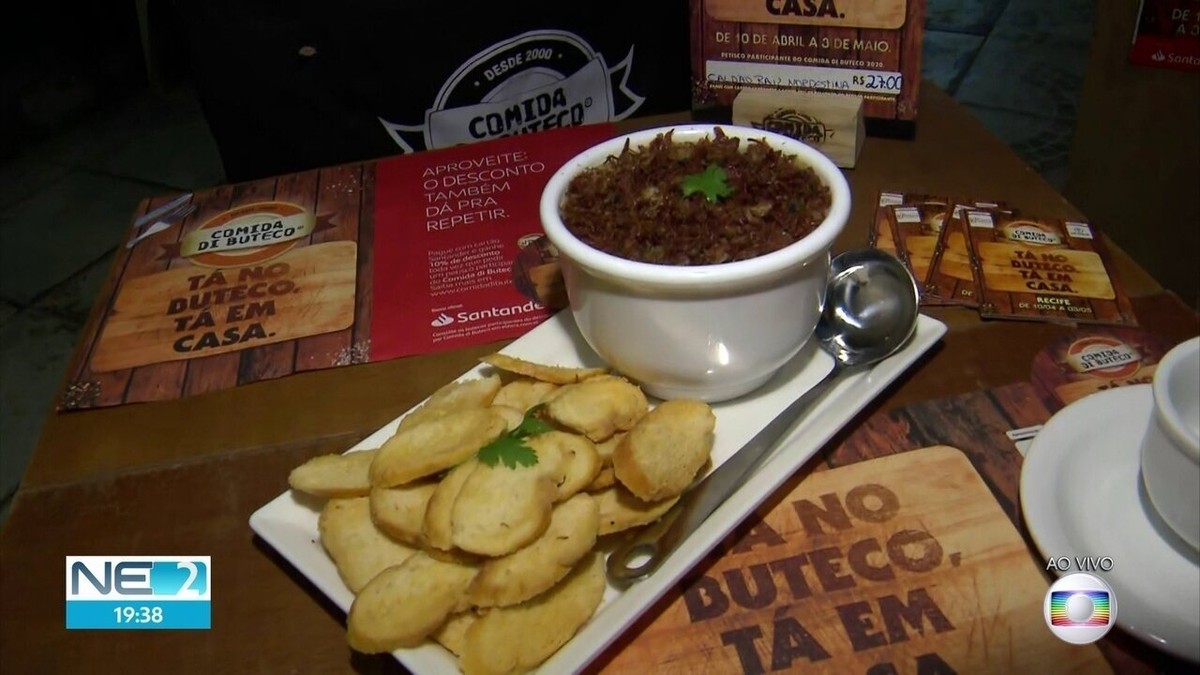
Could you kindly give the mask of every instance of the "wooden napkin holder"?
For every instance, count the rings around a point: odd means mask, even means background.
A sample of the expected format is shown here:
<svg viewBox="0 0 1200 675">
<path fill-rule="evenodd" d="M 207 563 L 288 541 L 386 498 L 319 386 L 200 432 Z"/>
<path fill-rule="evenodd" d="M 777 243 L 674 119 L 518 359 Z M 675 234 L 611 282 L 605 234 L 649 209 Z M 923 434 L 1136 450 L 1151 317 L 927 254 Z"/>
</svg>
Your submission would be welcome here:
<svg viewBox="0 0 1200 675">
<path fill-rule="evenodd" d="M 841 168 L 852 168 L 856 165 L 865 137 L 863 99 L 858 96 L 810 92 L 763 89 L 744 89 L 735 98 L 732 108 L 732 122 L 737 125 L 776 132 L 799 140 L 819 150 Z"/>
</svg>

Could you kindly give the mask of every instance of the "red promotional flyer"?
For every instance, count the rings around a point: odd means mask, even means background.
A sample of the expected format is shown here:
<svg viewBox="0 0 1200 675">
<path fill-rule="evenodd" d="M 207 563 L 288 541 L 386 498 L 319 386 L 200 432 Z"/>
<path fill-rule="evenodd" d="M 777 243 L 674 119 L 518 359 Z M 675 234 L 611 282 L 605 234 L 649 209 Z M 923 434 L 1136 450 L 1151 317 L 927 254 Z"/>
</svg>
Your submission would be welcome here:
<svg viewBox="0 0 1200 675">
<path fill-rule="evenodd" d="M 150 198 L 141 203 L 76 353 L 59 410 L 79 410 L 200 395 L 299 373 L 382 360 L 519 336 L 567 304 L 555 252 L 543 236 L 537 208 L 545 182 L 571 156 L 616 132 L 611 125 L 593 125 L 530 134 L 436 151 L 317 169 L 179 195 Z"/>
<path fill-rule="evenodd" d="M 1200 0 L 1143 0 L 1141 6 L 1130 53 L 1130 62 L 1137 65 L 1200 72 Z"/>
<path fill-rule="evenodd" d="M 543 236 L 537 209 L 542 189 L 553 172 L 581 150 L 615 134 L 612 125 L 588 125 L 382 160 L 377 166 L 376 215 L 371 358 L 377 360 L 460 347 L 522 335 L 565 304 L 555 254 Z"/>
</svg>

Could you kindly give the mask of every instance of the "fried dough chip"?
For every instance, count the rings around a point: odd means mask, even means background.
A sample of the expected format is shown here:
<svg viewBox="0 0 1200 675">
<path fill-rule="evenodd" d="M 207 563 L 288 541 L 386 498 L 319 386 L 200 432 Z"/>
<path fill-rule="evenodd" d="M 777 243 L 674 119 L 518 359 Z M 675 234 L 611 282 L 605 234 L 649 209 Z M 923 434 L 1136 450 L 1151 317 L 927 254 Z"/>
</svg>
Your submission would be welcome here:
<svg viewBox="0 0 1200 675">
<path fill-rule="evenodd" d="M 599 529 L 599 512 L 595 500 L 587 493 L 579 493 L 554 508 L 549 525 L 543 534 L 528 545 L 506 556 L 485 561 L 467 592 L 468 601 L 476 607 L 510 606 L 525 601 L 551 588 L 570 572 L 576 563 L 591 551 L 595 545 Z"/>
<path fill-rule="evenodd" d="M 596 444 L 597 451 L 600 456 L 603 466 L 610 467 L 612 463 L 612 455 L 620 441 L 624 438 L 627 432 L 620 432 L 614 434 L 610 437 L 602 442 Z"/>
<path fill-rule="evenodd" d="M 566 578 L 550 590 L 526 602 L 509 607 L 495 608 L 473 622 L 466 632 L 466 638 L 460 662 L 465 675 L 505 675 L 524 672 L 542 663 L 567 642 L 592 615 L 601 602 L 606 584 L 601 555 L 593 552 L 577 565 Z"/>
<path fill-rule="evenodd" d="M 454 501 L 451 511 L 451 532 L 453 546 L 468 552 L 489 556 L 503 556 L 528 544 L 542 534 L 548 525 L 557 490 L 550 477 L 537 465 L 511 468 L 499 462 L 495 467 L 479 462 L 463 484 Z"/>
<path fill-rule="evenodd" d="M 506 431 L 511 431 L 517 428 L 524 419 L 524 409 L 519 409 L 508 405 L 494 404 L 487 408 L 499 414 L 504 418 L 506 425 Z"/>
<path fill-rule="evenodd" d="M 381 530 L 396 540 L 418 547 L 426 545 L 424 534 L 424 519 L 429 502 L 439 483 L 430 479 L 391 488 L 372 488 L 369 495 L 370 514 L 372 519 Z"/>
<path fill-rule="evenodd" d="M 594 442 L 602 442 L 618 431 L 629 431 L 648 411 L 648 402 L 640 388 L 621 377 L 613 376 L 592 377 L 580 383 L 564 386 L 551 393 L 546 400 L 546 413 L 553 421 L 585 435 Z"/>
<path fill-rule="evenodd" d="M 609 488 L 616 484 L 615 475 L 612 466 L 604 466 L 592 481 L 585 489 L 588 492 L 597 492 Z"/>
<path fill-rule="evenodd" d="M 716 418 L 709 405 L 701 401 L 688 399 L 677 399 L 664 402 L 644 416 L 625 436 L 613 453 L 612 462 L 616 478 L 635 495 L 646 502 L 654 502 L 681 494 L 693 481 L 697 472 L 710 457 Z"/>
<path fill-rule="evenodd" d="M 342 579 L 351 591 L 357 594 L 377 575 L 385 569 L 401 563 L 416 554 L 417 550 L 388 537 L 371 521 L 368 497 L 346 499 L 332 499 L 327 502 L 318 517 L 318 529 L 321 543 L 333 560 Z"/>
<path fill-rule="evenodd" d="M 289 487 L 314 496 L 330 498 L 344 498 L 365 496 L 370 492 L 369 467 L 377 452 L 374 449 L 343 454 L 324 455 L 312 458 L 291 471 L 288 478 Z"/>
<path fill-rule="evenodd" d="M 558 384 L 568 384 L 580 382 L 607 373 L 607 369 L 602 367 L 588 368 L 575 368 L 540 364 L 499 353 L 495 353 L 481 358 L 482 362 L 504 371 L 533 378 L 540 381 Z"/>
<path fill-rule="evenodd" d="M 420 406 L 404 417 L 399 424 L 397 432 L 457 411 L 486 407 L 491 404 L 502 385 L 499 375 L 491 375 L 486 377 L 452 382 L 438 389 Z"/>
<path fill-rule="evenodd" d="M 642 501 L 618 483 L 609 488 L 591 493 L 597 502 L 600 516 L 600 527 L 599 534 L 602 536 L 622 531 L 656 521 L 666 513 L 678 500 L 678 496 L 651 503 Z"/>
<path fill-rule="evenodd" d="M 392 487 L 434 474 L 466 460 L 482 447 L 506 432 L 507 424 L 503 415 L 487 407 L 454 412 L 398 432 L 383 444 L 370 467 L 371 485 L 378 487 Z"/>
<path fill-rule="evenodd" d="M 556 488 L 555 502 L 560 502 L 583 490 L 595 477 L 601 468 L 601 463 L 594 444 L 585 437 L 561 431 L 550 431 L 525 439 L 525 443 L 538 454 L 538 466 L 550 477 Z"/>
<path fill-rule="evenodd" d="M 645 395 L 635 384 L 602 368 L 571 368 L 538 364 L 496 353 L 480 360 L 510 374 L 449 383 L 401 421 L 395 433 L 378 450 L 314 458 L 290 472 L 292 489 L 330 498 L 318 520 L 320 539 L 356 598 L 347 617 L 347 638 L 352 649 L 369 654 L 417 646 L 429 638 L 458 656 L 464 673 L 518 673 L 537 667 L 572 638 L 597 610 L 606 588 L 602 554 L 596 550 L 599 537 L 660 520 L 710 459 L 714 419 L 706 404 L 695 401 L 667 402 L 651 412 Z M 530 422 L 523 426 L 527 412 L 538 405 L 541 423 Z"/>
<path fill-rule="evenodd" d="M 553 383 L 531 379 L 516 379 L 504 385 L 496 395 L 492 402 L 493 406 L 504 405 L 524 411 L 542 402 L 542 400 L 559 386 Z"/>
<path fill-rule="evenodd" d="M 479 618 L 472 610 L 451 615 L 430 637 L 456 656 L 461 656 L 465 647 L 467 630 Z"/>
<path fill-rule="evenodd" d="M 356 597 L 347 616 L 347 635 L 350 646 L 361 653 L 377 653 L 416 646 L 442 625 L 463 601 L 467 589 L 478 570 L 475 566 L 435 559 L 421 551 L 401 564 L 387 568 L 368 583 Z"/>
<path fill-rule="evenodd" d="M 452 511 L 453 505 L 465 482 L 478 465 L 477 460 L 471 459 L 455 467 L 438 483 L 427 505 L 423 523 L 424 539 L 431 548 L 447 551 L 453 549 L 452 532 Z"/>
</svg>

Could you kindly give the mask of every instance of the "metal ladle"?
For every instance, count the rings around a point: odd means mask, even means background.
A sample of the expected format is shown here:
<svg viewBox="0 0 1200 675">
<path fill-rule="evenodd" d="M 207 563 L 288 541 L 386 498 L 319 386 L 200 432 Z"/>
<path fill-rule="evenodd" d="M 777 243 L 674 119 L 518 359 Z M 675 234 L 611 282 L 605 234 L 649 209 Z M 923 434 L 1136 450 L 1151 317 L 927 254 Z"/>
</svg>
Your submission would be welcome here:
<svg viewBox="0 0 1200 675">
<path fill-rule="evenodd" d="M 814 334 L 822 349 L 833 357 L 834 365 L 825 377 L 790 404 L 721 466 L 683 494 L 678 503 L 656 522 L 636 532 L 620 544 L 607 560 L 607 575 L 612 582 L 623 585 L 649 575 L 735 491 L 740 487 L 788 429 L 842 377 L 852 372 L 867 369 L 900 349 L 916 330 L 919 308 L 919 295 L 912 277 L 905 266 L 893 256 L 875 249 L 847 251 L 833 259 L 822 313 Z"/>
</svg>

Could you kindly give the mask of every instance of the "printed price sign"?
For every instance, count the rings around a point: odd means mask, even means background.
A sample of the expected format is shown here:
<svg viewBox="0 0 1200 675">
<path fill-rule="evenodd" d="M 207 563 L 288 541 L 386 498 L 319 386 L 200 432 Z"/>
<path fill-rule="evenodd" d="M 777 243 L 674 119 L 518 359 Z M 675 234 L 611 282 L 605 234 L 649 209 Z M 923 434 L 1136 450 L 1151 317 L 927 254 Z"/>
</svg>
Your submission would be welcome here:
<svg viewBox="0 0 1200 675">
<path fill-rule="evenodd" d="M 745 91 L 819 92 L 861 99 L 867 132 L 911 134 L 917 114 L 921 50 L 926 0 L 770 0 L 692 0 L 692 105 L 706 119 L 723 119 L 722 111 L 733 108 L 735 99 Z"/>
</svg>

